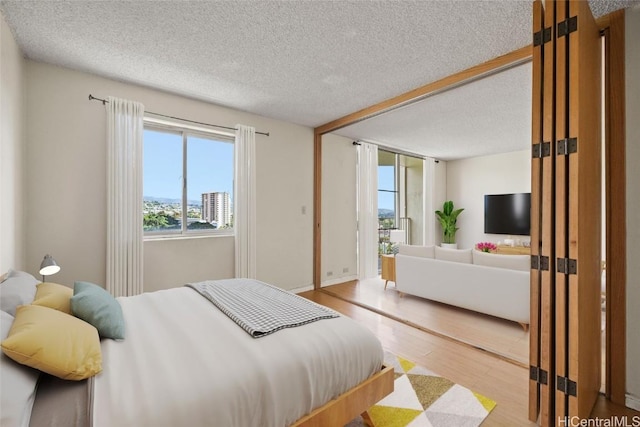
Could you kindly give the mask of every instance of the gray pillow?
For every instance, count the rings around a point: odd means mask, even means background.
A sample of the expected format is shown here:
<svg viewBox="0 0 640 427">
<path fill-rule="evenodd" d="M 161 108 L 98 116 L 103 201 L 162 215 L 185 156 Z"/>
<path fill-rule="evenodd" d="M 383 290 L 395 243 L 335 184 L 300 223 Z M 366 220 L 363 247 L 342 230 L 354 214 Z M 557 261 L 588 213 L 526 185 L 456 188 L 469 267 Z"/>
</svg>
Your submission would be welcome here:
<svg viewBox="0 0 640 427">
<path fill-rule="evenodd" d="M 34 369 L 18 364 L 0 352 L 0 370 L 2 373 L 2 380 L 0 386 L 0 395 L 1 399 L 0 406 L 0 425 L 5 426 L 28 426 L 35 397 L 36 391 L 36 387 L 40 372 Z M 3 340 L 8 336 L 14 317 L 3 311 L 0 313 L 1 339 Z"/>
<path fill-rule="evenodd" d="M 0 285 L 0 310 L 6 312 L 12 316 L 15 316 L 17 306 L 29 304 L 34 300 L 36 292 L 36 285 L 40 282 L 29 274 L 25 272 L 11 270 L 6 278 Z"/>
</svg>

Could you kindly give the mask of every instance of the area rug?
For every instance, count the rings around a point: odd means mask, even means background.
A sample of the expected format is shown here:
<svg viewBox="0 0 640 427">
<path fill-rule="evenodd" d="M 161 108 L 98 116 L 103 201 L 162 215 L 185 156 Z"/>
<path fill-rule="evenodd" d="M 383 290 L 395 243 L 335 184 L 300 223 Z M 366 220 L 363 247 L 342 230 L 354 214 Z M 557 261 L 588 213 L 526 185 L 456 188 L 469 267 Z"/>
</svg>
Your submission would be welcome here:
<svg viewBox="0 0 640 427">
<path fill-rule="evenodd" d="M 497 402 L 472 391 L 436 374 L 429 370 L 389 352 L 385 352 L 385 366 L 393 366 L 395 374 L 394 392 L 380 401 L 368 411 L 375 427 L 478 427 L 495 407 Z M 358 427 L 366 425 L 360 417 L 349 423 L 346 427 Z"/>
</svg>

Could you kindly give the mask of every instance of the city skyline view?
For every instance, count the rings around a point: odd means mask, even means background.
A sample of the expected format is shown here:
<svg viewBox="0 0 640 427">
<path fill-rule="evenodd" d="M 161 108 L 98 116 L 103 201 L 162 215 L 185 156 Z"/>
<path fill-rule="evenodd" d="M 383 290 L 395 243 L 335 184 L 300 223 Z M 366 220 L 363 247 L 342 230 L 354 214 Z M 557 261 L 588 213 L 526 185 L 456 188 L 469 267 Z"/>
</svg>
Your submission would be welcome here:
<svg viewBox="0 0 640 427">
<path fill-rule="evenodd" d="M 225 192 L 230 194 L 231 202 L 233 202 L 233 183 L 234 147 L 232 142 L 199 137 L 192 135 L 187 135 L 187 201 L 189 205 L 201 205 L 202 194 L 218 192 Z M 144 177 L 143 200 L 159 200 L 170 202 L 181 203 L 182 199 L 183 156 L 182 135 L 175 133 L 145 129 L 144 134 L 144 158 L 143 171 Z"/>
<path fill-rule="evenodd" d="M 164 204 L 171 205 L 182 205 L 183 153 L 183 138 L 181 133 L 147 128 L 144 130 L 143 193 L 143 201 L 148 202 L 159 202 L 158 209 Z M 234 157 L 234 146 L 232 142 L 193 135 L 187 135 L 186 163 L 187 177 L 187 204 L 191 210 L 195 207 L 202 207 L 203 195 L 213 193 L 229 193 L 230 204 L 233 205 Z M 378 165 L 378 209 L 395 212 L 395 167 L 391 165 Z M 144 204 L 148 207 L 149 203 Z"/>
<path fill-rule="evenodd" d="M 215 138 L 215 135 L 207 136 L 194 135 L 185 131 L 145 128 L 143 138 L 143 228 L 145 232 L 167 232 L 171 233 L 198 230 L 233 228 L 232 206 L 234 173 L 234 146 L 231 141 Z M 182 202 L 186 196 L 186 207 Z"/>
</svg>

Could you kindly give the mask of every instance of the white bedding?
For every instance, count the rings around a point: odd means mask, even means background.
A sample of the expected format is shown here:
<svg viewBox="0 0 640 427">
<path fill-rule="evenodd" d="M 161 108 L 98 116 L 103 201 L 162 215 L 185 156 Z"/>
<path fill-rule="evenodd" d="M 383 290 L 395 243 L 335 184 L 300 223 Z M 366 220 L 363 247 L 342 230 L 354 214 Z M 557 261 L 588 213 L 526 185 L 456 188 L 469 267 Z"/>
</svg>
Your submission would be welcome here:
<svg viewBox="0 0 640 427">
<path fill-rule="evenodd" d="M 299 327 L 282 330 L 255 340 L 207 300 L 190 288 L 184 287 L 118 299 L 122 306 L 126 325 L 125 341 L 102 340 L 104 371 L 94 378 L 93 427 L 132 426 L 166 426 L 279 427 L 288 426 L 304 415 L 361 382 L 381 369 L 383 353 L 380 343 L 368 330 L 346 317 L 322 320 Z"/>
</svg>

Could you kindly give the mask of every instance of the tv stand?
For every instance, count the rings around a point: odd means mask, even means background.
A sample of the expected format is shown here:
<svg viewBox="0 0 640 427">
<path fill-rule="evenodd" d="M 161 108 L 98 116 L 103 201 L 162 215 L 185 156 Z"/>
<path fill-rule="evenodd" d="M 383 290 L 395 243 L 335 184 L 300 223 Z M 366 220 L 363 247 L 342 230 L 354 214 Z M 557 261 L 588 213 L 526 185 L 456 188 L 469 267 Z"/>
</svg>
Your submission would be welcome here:
<svg viewBox="0 0 640 427">
<path fill-rule="evenodd" d="M 520 246 L 501 245 L 497 245 L 497 253 L 504 255 L 530 255 L 531 251 L 530 247 Z"/>
</svg>

